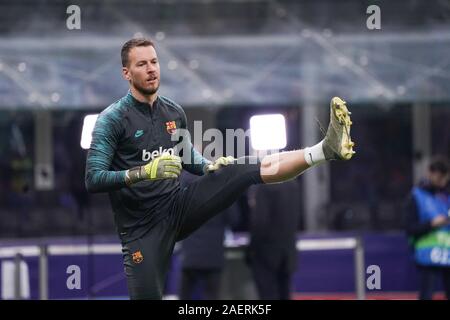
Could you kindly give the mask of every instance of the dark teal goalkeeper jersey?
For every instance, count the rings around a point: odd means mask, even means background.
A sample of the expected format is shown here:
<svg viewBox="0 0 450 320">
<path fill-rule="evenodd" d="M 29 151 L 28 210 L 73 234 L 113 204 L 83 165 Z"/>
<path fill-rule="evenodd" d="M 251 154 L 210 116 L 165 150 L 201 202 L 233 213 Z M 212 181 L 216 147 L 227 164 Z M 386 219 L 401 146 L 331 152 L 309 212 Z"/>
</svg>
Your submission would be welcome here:
<svg viewBox="0 0 450 320">
<path fill-rule="evenodd" d="M 137 101 L 130 92 L 125 96 L 102 111 L 96 122 L 92 137 L 92 142 L 87 156 L 85 182 L 88 192 L 108 192 L 114 213 L 115 221 L 121 240 L 127 242 L 139 238 L 155 224 L 164 218 L 171 204 L 170 200 L 180 188 L 179 179 L 168 179 L 153 181 L 142 181 L 127 187 L 125 180 L 125 173 L 128 169 L 145 164 L 165 152 L 182 156 L 177 145 L 181 139 L 174 139 L 178 128 L 186 129 L 186 115 L 180 106 L 167 98 L 159 96 L 152 105 Z M 209 162 L 195 150 L 189 140 L 185 140 L 184 146 L 188 146 L 181 152 L 188 152 L 187 157 L 183 157 L 183 168 L 196 175 L 203 175 L 203 168 Z"/>
</svg>

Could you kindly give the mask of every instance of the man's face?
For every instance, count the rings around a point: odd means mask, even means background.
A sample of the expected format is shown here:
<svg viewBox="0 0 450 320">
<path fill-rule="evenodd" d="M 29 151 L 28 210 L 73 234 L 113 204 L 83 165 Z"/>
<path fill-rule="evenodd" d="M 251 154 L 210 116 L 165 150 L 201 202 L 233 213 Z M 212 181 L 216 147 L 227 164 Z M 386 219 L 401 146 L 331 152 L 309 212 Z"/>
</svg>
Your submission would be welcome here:
<svg viewBox="0 0 450 320">
<path fill-rule="evenodd" d="M 450 178 L 448 173 L 446 174 L 443 173 L 439 171 L 430 171 L 429 173 L 429 177 L 428 177 L 431 184 L 435 187 L 440 188 L 444 188 L 447 186 L 449 179 Z"/>
<path fill-rule="evenodd" d="M 145 47 L 141 46 L 139 47 L 135 47 L 130 50 L 128 54 L 129 61 L 128 66 L 122 69 L 124 78 L 129 81 L 134 88 L 143 94 L 148 95 L 156 93 L 159 87 L 160 81 L 160 68 L 159 63 L 155 49 L 151 46 L 147 46 Z"/>
</svg>

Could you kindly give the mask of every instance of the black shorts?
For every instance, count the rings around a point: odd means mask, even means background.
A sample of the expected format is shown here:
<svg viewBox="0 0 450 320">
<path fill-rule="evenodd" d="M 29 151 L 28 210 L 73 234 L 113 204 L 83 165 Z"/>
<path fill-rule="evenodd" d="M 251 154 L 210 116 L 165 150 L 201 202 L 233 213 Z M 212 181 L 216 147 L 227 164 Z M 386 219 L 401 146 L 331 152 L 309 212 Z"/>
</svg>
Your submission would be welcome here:
<svg viewBox="0 0 450 320">
<path fill-rule="evenodd" d="M 164 219 L 154 226 L 142 237 L 123 245 L 123 250 L 124 263 L 130 297 L 132 299 L 162 299 L 165 280 L 173 250 L 176 242 L 184 239 L 208 220 L 228 207 L 252 184 L 263 183 L 260 174 L 260 163 L 255 163 L 255 158 L 247 157 L 245 164 L 233 164 L 220 169 L 216 172 L 207 174 L 185 187 L 181 188 L 168 206 L 168 214 Z"/>
</svg>

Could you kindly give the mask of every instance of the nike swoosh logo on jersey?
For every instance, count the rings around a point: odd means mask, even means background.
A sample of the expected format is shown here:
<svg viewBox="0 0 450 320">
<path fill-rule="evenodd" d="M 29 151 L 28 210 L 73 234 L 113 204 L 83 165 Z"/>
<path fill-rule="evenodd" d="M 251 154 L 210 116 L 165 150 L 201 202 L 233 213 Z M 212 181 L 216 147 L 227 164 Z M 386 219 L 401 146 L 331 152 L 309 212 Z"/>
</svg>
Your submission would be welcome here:
<svg viewBox="0 0 450 320">
<path fill-rule="evenodd" d="M 144 134 L 144 131 L 142 130 L 137 130 L 134 136 L 136 137 L 134 138 L 138 138 Z"/>
</svg>

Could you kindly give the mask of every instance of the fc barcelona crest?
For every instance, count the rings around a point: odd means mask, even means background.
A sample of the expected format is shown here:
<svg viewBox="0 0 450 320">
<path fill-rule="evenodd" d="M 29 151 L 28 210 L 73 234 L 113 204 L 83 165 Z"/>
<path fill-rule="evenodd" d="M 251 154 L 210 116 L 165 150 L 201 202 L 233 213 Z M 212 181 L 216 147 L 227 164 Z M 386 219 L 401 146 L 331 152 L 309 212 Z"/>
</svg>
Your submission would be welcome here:
<svg viewBox="0 0 450 320">
<path fill-rule="evenodd" d="M 138 264 L 142 262 L 144 258 L 141 252 L 142 251 L 137 251 L 133 253 L 132 254 L 132 259 L 135 264 Z"/>
<path fill-rule="evenodd" d="M 166 123 L 166 129 L 168 133 L 172 135 L 173 134 L 175 133 L 177 128 L 176 126 L 176 122 L 174 121 L 169 121 L 167 122 Z"/>
</svg>

